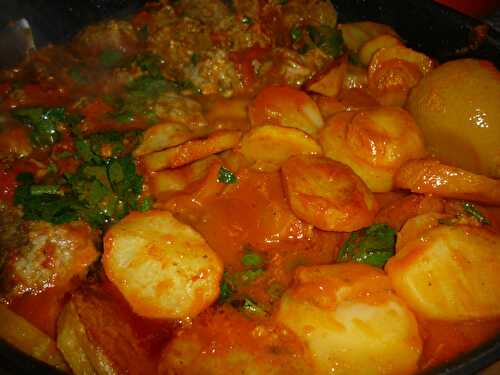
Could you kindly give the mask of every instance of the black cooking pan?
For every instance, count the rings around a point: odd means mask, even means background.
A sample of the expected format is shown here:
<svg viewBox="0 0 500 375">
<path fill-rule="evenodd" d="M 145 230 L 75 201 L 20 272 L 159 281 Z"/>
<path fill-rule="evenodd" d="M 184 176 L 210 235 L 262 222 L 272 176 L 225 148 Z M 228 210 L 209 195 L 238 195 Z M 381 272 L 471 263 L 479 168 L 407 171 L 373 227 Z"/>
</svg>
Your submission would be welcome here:
<svg viewBox="0 0 500 375">
<path fill-rule="evenodd" d="M 368 20 L 389 24 L 403 37 L 408 45 L 442 61 L 465 57 L 487 58 L 500 67 L 500 33 L 492 28 L 487 28 L 487 34 L 482 38 L 478 38 L 477 30 L 485 30 L 482 23 L 429 0 L 332 0 L 339 14 L 340 22 Z M 74 0 L 56 1 L 34 0 L 1 0 L 0 29 L 10 21 L 26 18 L 32 27 L 35 44 L 39 47 L 51 43 L 59 43 L 67 41 L 84 26 L 111 17 L 126 17 L 141 7 L 144 1 L 138 0 Z M 425 373 L 425 375 L 473 375 L 500 359 L 500 335 L 498 337 L 454 361 Z M 0 374 L 13 375 L 53 375 L 62 373 L 18 351 L 0 340 Z"/>
</svg>

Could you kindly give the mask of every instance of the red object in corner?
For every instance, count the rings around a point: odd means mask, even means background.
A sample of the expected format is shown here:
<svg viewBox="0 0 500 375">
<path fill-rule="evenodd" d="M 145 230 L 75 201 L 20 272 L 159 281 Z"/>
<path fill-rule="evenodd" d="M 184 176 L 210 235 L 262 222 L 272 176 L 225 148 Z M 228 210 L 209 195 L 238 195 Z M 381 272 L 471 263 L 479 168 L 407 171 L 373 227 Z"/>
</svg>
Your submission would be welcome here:
<svg viewBox="0 0 500 375">
<path fill-rule="evenodd" d="M 477 18 L 485 16 L 493 12 L 496 8 L 500 7 L 500 0 L 435 0 L 438 2 L 448 6 L 457 10 L 463 13 Z"/>
</svg>

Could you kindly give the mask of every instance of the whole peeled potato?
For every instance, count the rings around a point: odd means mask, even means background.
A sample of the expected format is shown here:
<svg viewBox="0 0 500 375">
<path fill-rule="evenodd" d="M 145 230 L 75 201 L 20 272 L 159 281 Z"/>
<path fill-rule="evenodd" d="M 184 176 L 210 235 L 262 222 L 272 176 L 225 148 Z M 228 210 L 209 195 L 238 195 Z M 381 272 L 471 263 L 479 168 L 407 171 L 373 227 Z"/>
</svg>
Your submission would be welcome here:
<svg viewBox="0 0 500 375">
<path fill-rule="evenodd" d="M 411 92 L 407 105 L 408 109 L 413 115 L 418 125 L 422 128 L 427 145 L 432 154 L 446 162 L 471 171 L 495 177 L 500 177 L 500 73 L 492 63 L 483 60 L 463 59 L 445 63 L 426 75 Z"/>
</svg>

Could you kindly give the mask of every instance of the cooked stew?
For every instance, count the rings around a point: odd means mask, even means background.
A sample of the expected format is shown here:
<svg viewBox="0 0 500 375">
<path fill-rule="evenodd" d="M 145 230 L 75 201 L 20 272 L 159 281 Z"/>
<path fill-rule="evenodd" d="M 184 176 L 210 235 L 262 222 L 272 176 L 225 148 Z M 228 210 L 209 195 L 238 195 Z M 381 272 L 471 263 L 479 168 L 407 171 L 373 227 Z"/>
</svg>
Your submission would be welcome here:
<svg viewBox="0 0 500 375">
<path fill-rule="evenodd" d="M 149 3 L 131 18 L 106 21 L 83 29 L 69 44 L 34 50 L 23 64 L 0 74 L 0 337 L 34 357 L 73 374 L 414 374 L 452 360 L 500 333 L 500 74 L 491 62 L 469 59 L 441 63 L 408 47 L 392 27 L 371 22 L 337 24 L 337 12 L 328 0 L 174 0 Z"/>
</svg>

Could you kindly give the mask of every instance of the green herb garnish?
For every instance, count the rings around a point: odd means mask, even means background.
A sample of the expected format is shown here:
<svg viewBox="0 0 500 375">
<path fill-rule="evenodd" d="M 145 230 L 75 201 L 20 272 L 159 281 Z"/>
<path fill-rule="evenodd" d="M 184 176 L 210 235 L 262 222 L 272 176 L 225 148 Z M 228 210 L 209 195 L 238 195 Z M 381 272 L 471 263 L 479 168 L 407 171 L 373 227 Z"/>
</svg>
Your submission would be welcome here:
<svg viewBox="0 0 500 375">
<path fill-rule="evenodd" d="M 249 25 L 253 24 L 253 22 L 252 18 L 247 16 L 243 16 L 241 22 L 244 24 Z"/>
<path fill-rule="evenodd" d="M 104 50 L 99 57 L 99 60 L 101 64 L 107 68 L 111 68 L 117 66 L 118 64 L 124 57 L 123 53 L 121 51 L 113 49 L 109 49 L 111 50 Z"/>
<path fill-rule="evenodd" d="M 488 225 L 491 224 L 490 220 L 485 217 L 475 206 L 475 205 L 469 202 L 464 202 L 463 207 L 464 211 L 469 215 L 475 218 L 479 223 Z"/>
<path fill-rule="evenodd" d="M 241 311 L 247 313 L 258 316 L 262 316 L 266 315 L 266 311 L 260 306 L 252 300 L 249 298 L 245 298 L 243 304 L 241 308 Z"/>
<path fill-rule="evenodd" d="M 69 119 L 65 112 L 65 109 L 61 107 L 48 108 L 38 107 L 34 107 L 30 108 L 22 108 L 13 111 L 13 116 L 18 120 L 31 127 L 32 128 L 31 139 L 37 146 L 48 146 L 52 145 L 60 140 L 60 133 L 58 129 L 58 124 L 69 122 Z"/>
<path fill-rule="evenodd" d="M 237 177 L 233 172 L 226 168 L 222 166 L 219 170 L 217 181 L 220 183 L 229 184 L 233 184 L 237 183 Z"/>
<path fill-rule="evenodd" d="M 297 27 L 293 27 L 290 31 L 290 37 L 292 41 L 292 42 L 296 42 L 300 40 L 302 37 L 302 31 L 301 29 Z"/>
<path fill-rule="evenodd" d="M 396 230 L 385 224 L 374 224 L 368 227 L 352 233 L 343 245 L 337 257 L 337 262 L 351 262 L 363 263 L 377 267 L 383 267 L 389 258 L 394 255 L 395 249 Z"/>
<path fill-rule="evenodd" d="M 195 53 L 194 52 L 191 56 L 191 63 L 194 67 L 195 66 L 200 62 L 201 58 L 199 54 Z"/>
<path fill-rule="evenodd" d="M 342 54 L 343 48 L 343 40 L 341 32 L 335 28 L 329 26 L 323 25 L 318 27 L 314 26 L 308 26 L 308 33 L 310 38 L 315 45 L 325 53 L 332 57 L 337 57 Z"/>
<path fill-rule="evenodd" d="M 241 262 L 244 266 L 249 267 L 259 267 L 263 265 L 264 263 L 264 258 L 260 255 L 251 249 L 246 249 L 245 253 L 241 259 Z"/>
<path fill-rule="evenodd" d="M 71 67 L 68 71 L 68 73 L 72 80 L 81 85 L 84 84 L 88 83 L 89 79 L 84 75 L 79 67 Z"/>
</svg>

